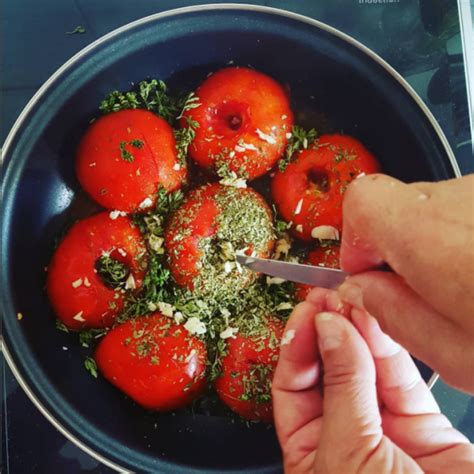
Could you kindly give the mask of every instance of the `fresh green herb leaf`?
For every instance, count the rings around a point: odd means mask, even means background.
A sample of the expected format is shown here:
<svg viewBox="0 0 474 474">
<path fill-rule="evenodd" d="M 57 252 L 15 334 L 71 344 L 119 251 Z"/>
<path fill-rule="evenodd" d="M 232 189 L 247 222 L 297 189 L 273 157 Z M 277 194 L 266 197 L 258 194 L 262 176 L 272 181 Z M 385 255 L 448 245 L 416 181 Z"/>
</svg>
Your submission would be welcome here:
<svg viewBox="0 0 474 474">
<path fill-rule="evenodd" d="M 178 154 L 178 159 L 182 167 L 186 165 L 186 160 L 188 149 L 190 145 L 194 139 L 196 134 L 196 129 L 199 128 L 199 123 L 193 120 L 187 115 L 186 120 L 187 126 L 173 131 L 174 133 L 176 141 L 176 147 Z"/>
<path fill-rule="evenodd" d="M 285 221 L 280 219 L 276 219 L 275 222 L 275 227 L 277 231 L 277 232 L 281 233 L 286 231 L 289 227 L 289 224 Z"/>
<path fill-rule="evenodd" d="M 89 373 L 95 378 L 99 377 L 98 376 L 97 366 L 95 360 L 91 357 L 86 357 L 85 361 L 84 362 L 84 366 Z"/>
<path fill-rule="evenodd" d="M 84 26 L 80 25 L 77 25 L 75 29 L 71 31 L 67 31 L 66 34 L 70 35 L 77 34 L 82 34 L 86 32 L 86 28 Z"/>
<path fill-rule="evenodd" d="M 140 106 L 140 102 L 136 92 L 129 92 L 123 93 L 116 90 L 113 91 L 100 103 L 99 108 L 101 112 L 105 114 L 120 111 L 120 110 L 135 109 Z"/>
<path fill-rule="evenodd" d="M 121 141 L 119 145 L 122 159 L 129 162 L 133 162 L 134 161 L 134 157 L 126 148 L 127 142 L 123 141 Z"/>
<path fill-rule="evenodd" d="M 107 329 L 88 329 L 90 330 L 81 331 L 79 334 L 79 338 L 80 344 L 84 347 L 90 347 L 93 342 L 94 341 L 102 337 L 107 333 Z"/>
<path fill-rule="evenodd" d="M 307 149 L 314 143 L 317 138 L 317 132 L 314 128 L 306 130 L 299 126 L 294 125 L 291 132 L 291 136 L 286 147 L 284 157 L 278 161 L 278 166 L 280 171 L 283 172 L 294 157 L 295 153 L 303 149 Z"/>
<path fill-rule="evenodd" d="M 120 150 L 122 159 L 129 162 L 133 162 L 134 158 L 133 154 L 129 152 L 126 148 L 127 144 L 134 147 L 135 148 L 139 149 L 143 148 L 144 144 L 145 143 L 141 140 L 135 139 L 128 142 L 128 143 L 125 141 L 121 141 L 119 145 Z"/>
<path fill-rule="evenodd" d="M 144 144 L 145 143 L 141 140 L 137 139 L 132 139 L 134 140 L 129 141 L 129 144 L 134 147 L 138 149 L 139 149 L 143 148 Z"/>
<path fill-rule="evenodd" d="M 129 268 L 124 264 L 113 258 L 109 254 L 104 254 L 97 260 L 96 267 L 98 273 L 104 282 L 110 287 L 115 289 L 121 287 L 125 282 L 129 274 Z"/>
<path fill-rule="evenodd" d="M 201 105 L 197 96 L 192 92 L 184 96 L 176 98 L 170 95 L 166 83 L 161 80 L 152 79 L 148 81 L 141 81 L 133 91 L 127 92 L 112 91 L 101 103 L 99 107 L 103 113 L 109 113 L 127 109 L 134 109 L 139 108 L 151 111 L 162 117 L 171 124 L 182 117 L 185 111 L 193 109 Z"/>
<path fill-rule="evenodd" d="M 69 330 L 63 322 L 58 319 L 56 321 L 56 329 L 57 329 L 63 332 L 69 333 Z"/>
<path fill-rule="evenodd" d="M 196 96 L 194 92 L 190 92 L 187 96 L 185 96 L 181 99 L 179 99 L 179 106 L 181 107 L 181 111 L 177 117 L 175 118 L 178 120 L 182 118 L 185 112 L 196 108 L 200 106 L 201 104 L 198 97 Z"/>
</svg>

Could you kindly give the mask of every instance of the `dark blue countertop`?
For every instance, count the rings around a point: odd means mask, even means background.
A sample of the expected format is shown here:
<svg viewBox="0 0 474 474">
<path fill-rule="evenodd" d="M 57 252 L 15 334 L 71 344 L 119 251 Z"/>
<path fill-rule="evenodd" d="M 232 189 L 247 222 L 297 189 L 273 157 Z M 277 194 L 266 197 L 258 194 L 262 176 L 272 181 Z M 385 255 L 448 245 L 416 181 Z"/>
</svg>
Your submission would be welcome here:
<svg viewBox="0 0 474 474">
<path fill-rule="evenodd" d="M 257 2 L 233 2 L 258 4 L 294 11 L 323 21 L 353 36 L 382 56 L 405 77 L 425 101 L 441 125 L 454 151 L 462 172 L 466 174 L 474 170 L 463 57 L 457 0 L 288 0 L 269 0 Z M 183 0 L 58 0 L 7 0 L 1 5 L 0 22 L 1 39 L 0 66 L 2 102 L 1 106 L 0 139 L 2 143 L 14 121 L 33 94 L 50 75 L 75 53 L 102 35 L 135 19 L 172 8 L 201 4 L 207 2 Z M 51 426 L 28 399 L 16 382 L 5 363 L 2 370 L 2 471 L 10 473 L 74 473 L 78 472 L 107 473 L 111 471 L 78 449 Z M 439 382 L 435 385 L 434 392 L 444 412 L 457 428 L 474 441 L 474 398 L 460 393 Z M 68 34 L 79 25 L 85 28 L 85 33 Z"/>
</svg>

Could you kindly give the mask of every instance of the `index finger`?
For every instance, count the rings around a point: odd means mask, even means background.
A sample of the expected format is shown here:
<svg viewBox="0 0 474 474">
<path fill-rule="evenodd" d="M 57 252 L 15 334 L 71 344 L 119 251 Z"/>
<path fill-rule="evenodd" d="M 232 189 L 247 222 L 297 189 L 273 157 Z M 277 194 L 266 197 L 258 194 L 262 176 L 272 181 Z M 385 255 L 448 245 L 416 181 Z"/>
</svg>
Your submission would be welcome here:
<svg viewBox="0 0 474 474">
<path fill-rule="evenodd" d="M 436 183 L 419 183 L 407 184 L 385 175 L 369 175 L 352 182 L 345 194 L 343 205 L 343 234 L 341 248 L 341 264 L 343 269 L 351 273 L 363 272 L 386 261 L 397 274 L 402 276 L 409 286 L 443 314 L 453 314 L 456 307 L 455 318 L 462 314 L 470 314 L 473 291 L 471 283 L 474 273 L 474 239 L 472 231 L 474 224 L 472 205 L 474 177 L 468 177 Z M 440 274 L 442 278 L 443 291 L 440 291 Z"/>
</svg>

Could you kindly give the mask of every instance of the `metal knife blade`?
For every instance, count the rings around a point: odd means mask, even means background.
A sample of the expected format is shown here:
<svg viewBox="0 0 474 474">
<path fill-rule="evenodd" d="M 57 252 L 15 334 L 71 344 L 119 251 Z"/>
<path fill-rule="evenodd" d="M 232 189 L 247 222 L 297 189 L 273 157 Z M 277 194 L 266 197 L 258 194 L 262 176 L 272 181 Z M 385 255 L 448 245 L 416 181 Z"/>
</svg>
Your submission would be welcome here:
<svg viewBox="0 0 474 474">
<path fill-rule="evenodd" d="M 331 289 L 337 288 L 346 278 L 349 274 L 341 270 L 295 263 L 285 262 L 276 260 L 245 256 L 246 255 L 237 255 L 236 258 L 239 263 L 246 266 L 253 271 L 295 282 Z"/>
</svg>

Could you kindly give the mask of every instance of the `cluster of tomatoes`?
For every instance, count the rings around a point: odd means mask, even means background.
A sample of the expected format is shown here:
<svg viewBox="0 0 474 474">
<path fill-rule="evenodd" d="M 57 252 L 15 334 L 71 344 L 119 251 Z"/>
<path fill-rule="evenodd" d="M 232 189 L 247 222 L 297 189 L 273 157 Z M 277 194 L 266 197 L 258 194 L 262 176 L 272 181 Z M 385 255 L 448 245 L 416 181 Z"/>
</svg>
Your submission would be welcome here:
<svg viewBox="0 0 474 474">
<path fill-rule="evenodd" d="M 96 348 L 95 359 L 103 376 L 144 407 L 155 410 L 170 410 L 187 404 L 205 390 L 207 350 L 199 332 L 184 321 L 178 322 L 161 310 L 117 324 L 116 319 L 123 309 L 126 295 L 139 293 L 146 274 L 150 246 L 133 222 L 131 215 L 147 212 L 155 206 L 157 187 L 172 192 L 188 184 L 188 164 L 179 155 L 175 136 L 169 123 L 149 110 L 131 109 L 111 113 L 100 118 L 91 125 L 82 139 L 77 153 L 76 171 L 80 184 L 92 199 L 108 210 L 75 223 L 57 248 L 48 268 L 47 290 L 57 317 L 70 329 L 110 328 Z M 197 165 L 209 171 L 211 182 L 191 191 L 182 205 L 171 218 L 163 234 L 163 249 L 167 256 L 169 269 L 177 285 L 193 291 L 197 281 L 205 280 L 204 253 L 213 251 L 202 244 L 214 241 L 233 228 L 223 228 L 233 217 L 221 218 L 237 201 L 242 202 L 243 216 L 256 220 L 248 223 L 249 228 L 260 226 L 261 242 L 251 242 L 252 233 L 243 232 L 237 239 L 246 253 L 271 257 L 275 242 L 274 234 L 264 230 L 273 225 L 271 210 L 263 198 L 245 183 L 266 174 L 272 174 L 271 191 L 274 202 L 294 238 L 305 241 L 338 240 L 341 230 L 343 193 L 348 184 L 362 174 L 377 172 L 378 165 L 374 157 L 354 138 L 341 135 L 325 135 L 294 154 L 285 169 L 274 170 L 292 137 L 293 115 L 285 90 L 270 77 L 250 69 L 232 67 L 216 72 L 206 79 L 196 91 L 200 105 L 182 113 L 181 127 L 195 123 L 195 135 L 187 154 Z M 217 393 L 228 406 L 245 418 L 272 422 L 269 388 L 279 349 L 269 341 L 282 338 L 284 323 L 274 315 L 269 315 L 268 329 L 263 339 L 232 332 L 225 336 L 226 347 L 221 373 L 214 383 Z M 326 247 L 317 246 L 309 253 L 308 264 L 338 267 L 338 245 Z M 102 277 L 104 264 L 109 272 L 123 272 L 123 285 L 116 287 Z M 234 267 L 225 271 L 239 279 L 239 269 Z M 303 300 L 307 288 L 300 286 L 296 295 Z M 253 214 L 244 214 L 251 207 Z M 240 213 L 234 220 L 242 220 Z"/>
</svg>

